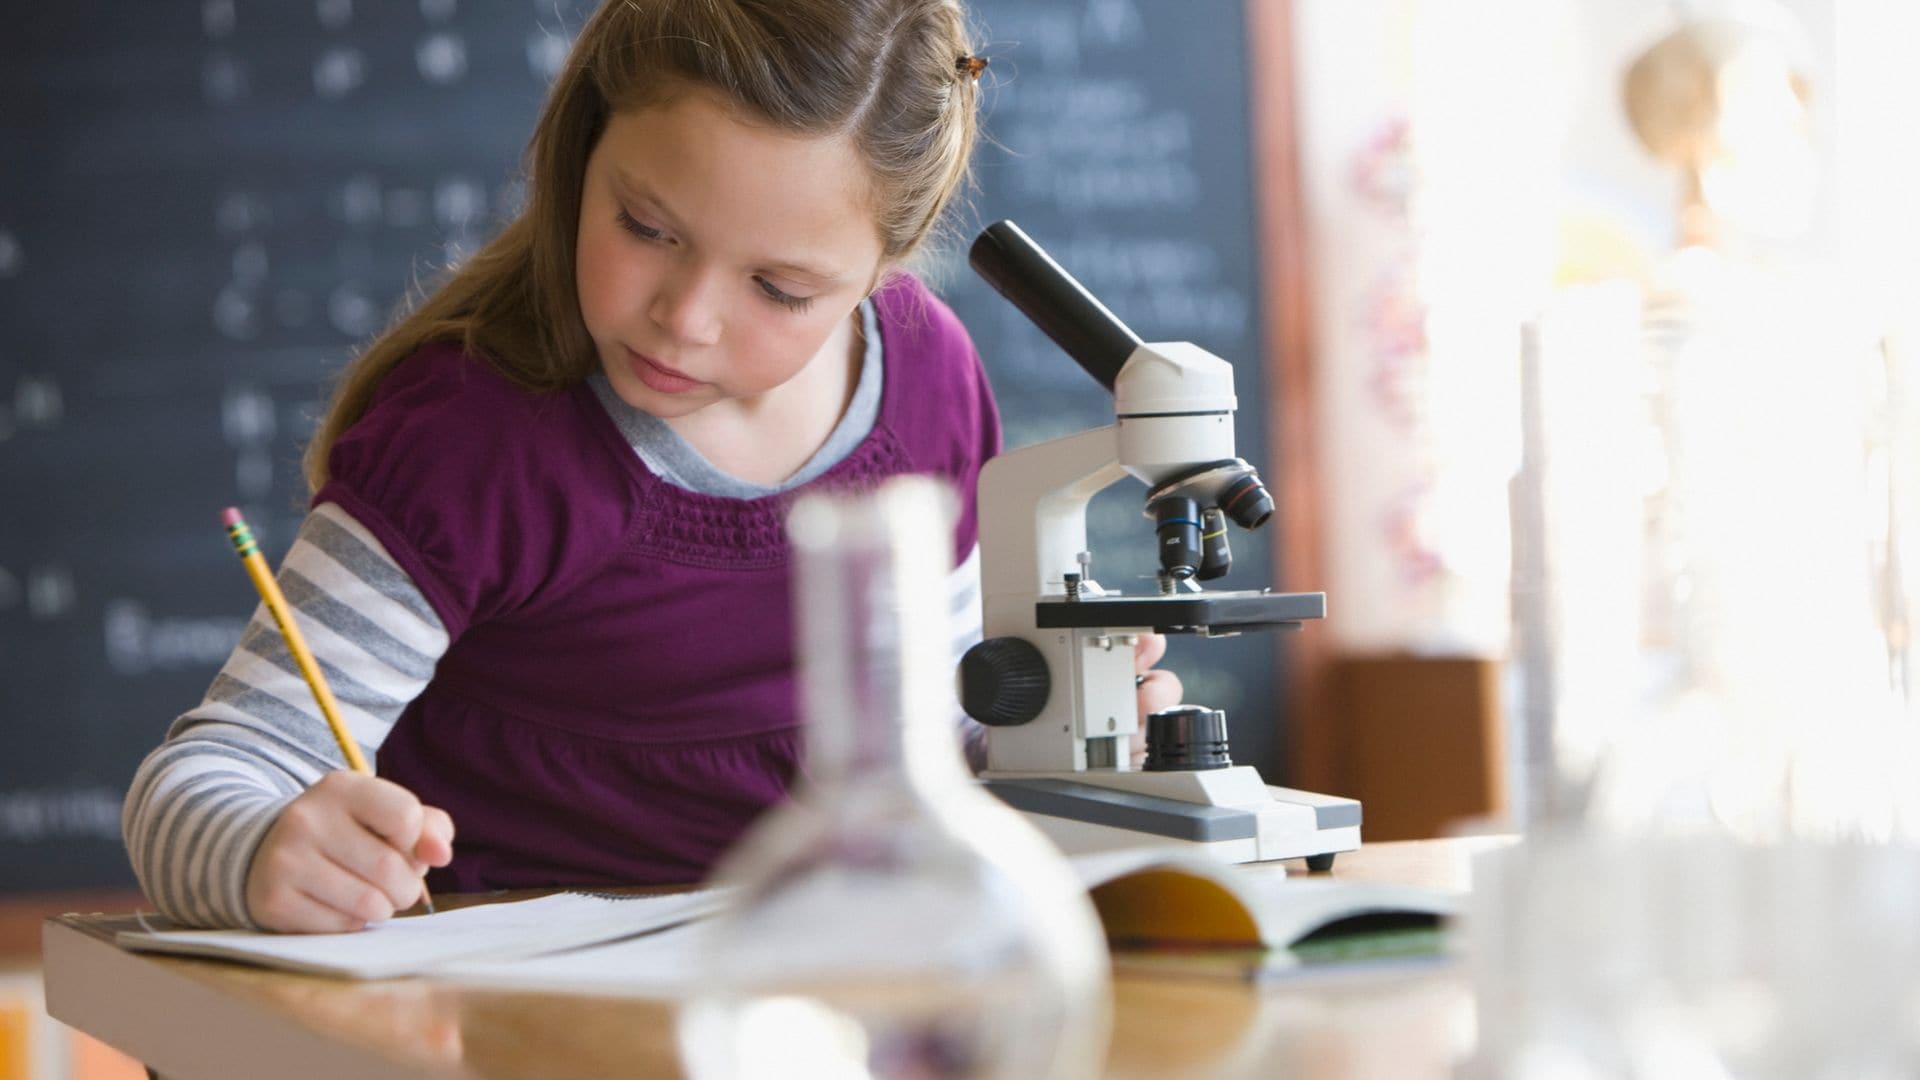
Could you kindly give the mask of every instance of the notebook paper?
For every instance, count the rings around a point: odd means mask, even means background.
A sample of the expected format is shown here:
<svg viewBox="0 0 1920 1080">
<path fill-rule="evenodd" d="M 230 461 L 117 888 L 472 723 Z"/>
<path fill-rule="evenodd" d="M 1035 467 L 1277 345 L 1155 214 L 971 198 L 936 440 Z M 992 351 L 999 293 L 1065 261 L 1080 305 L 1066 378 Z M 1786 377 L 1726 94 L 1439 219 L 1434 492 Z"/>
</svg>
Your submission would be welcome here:
<svg viewBox="0 0 1920 1080">
<path fill-rule="evenodd" d="M 145 930 L 118 932 L 115 943 L 126 949 L 225 958 L 286 970 L 364 979 L 425 973 L 456 961 L 525 957 L 620 939 L 672 926 L 717 911 L 724 897 L 716 890 L 649 896 L 608 896 L 565 893 L 521 901 L 481 905 L 384 921 L 357 932 L 318 934 L 279 934 L 242 930 Z"/>
<path fill-rule="evenodd" d="M 435 970 L 435 977 L 524 990 L 541 990 L 669 998 L 685 994 L 697 985 L 703 953 L 712 923 L 694 922 L 616 941 L 535 956 L 455 962 Z"/>
</svg>

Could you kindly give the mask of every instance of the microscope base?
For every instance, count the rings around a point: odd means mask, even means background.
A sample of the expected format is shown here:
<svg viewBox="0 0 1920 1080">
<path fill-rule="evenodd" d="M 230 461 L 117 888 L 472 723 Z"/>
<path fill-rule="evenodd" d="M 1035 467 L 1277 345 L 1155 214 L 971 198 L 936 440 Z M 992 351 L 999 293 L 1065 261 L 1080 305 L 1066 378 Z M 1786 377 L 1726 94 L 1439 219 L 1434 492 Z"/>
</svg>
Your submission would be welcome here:
<svg viewBox="0 0 1920 1080">
<path fill-rule="evenodd" d="M 1328 869 L 1336 852 L 1356 850 L 1360 843 L 1360 805 L 1358 801 L 1260 784 L 1257 796 L 1225 805 L 1144 792 L 1136 788 L 1167 790 L 1169 774 L 1129 773 L 989 774 L 982 779 L 987 789 L 1024 815 L 1068 855 L 1158 843 L 1201 851 L 1227 862 L 1247 862 L 1306 857 L 1313 869 Z"/>
</svg>

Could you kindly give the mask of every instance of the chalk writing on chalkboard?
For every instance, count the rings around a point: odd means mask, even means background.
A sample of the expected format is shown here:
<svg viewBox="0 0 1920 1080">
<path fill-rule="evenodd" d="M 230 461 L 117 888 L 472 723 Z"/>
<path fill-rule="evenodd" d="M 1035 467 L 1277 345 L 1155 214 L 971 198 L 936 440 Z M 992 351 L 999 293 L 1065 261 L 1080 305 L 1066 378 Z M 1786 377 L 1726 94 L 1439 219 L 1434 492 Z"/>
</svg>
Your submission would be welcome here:
<svg viewBox="0 0 1920 1080">
<path fill-rule="evenodd" d="M 0 792 L 0 841 L 23 844 L 83 840 L 118 842 L 120 834 L 120 813 L 123 789 L 104 785 Z"/>
</svg>

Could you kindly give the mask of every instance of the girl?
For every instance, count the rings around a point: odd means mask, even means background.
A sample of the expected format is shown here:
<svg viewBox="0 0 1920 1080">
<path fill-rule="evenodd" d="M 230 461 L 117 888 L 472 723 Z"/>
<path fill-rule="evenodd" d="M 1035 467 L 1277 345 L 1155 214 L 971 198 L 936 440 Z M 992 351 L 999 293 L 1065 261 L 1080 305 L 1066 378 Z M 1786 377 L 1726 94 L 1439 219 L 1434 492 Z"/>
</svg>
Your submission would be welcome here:
<svg viewBox="0 0 1920 1080">
<path fill-rule="evenodd" d="M 359 928 L 415 903 L 428 867 L 435 890 L 695 881 L 756 815 L 785 793 L 799 755 L 783 511 L 796 492 L 817 485 L 865 486 L 902 471 L 939 473 L 965 495 L 947 593 L 969 641 L 978 637 L 975 476 L 999 442 L 998 419 L 978 357 L 951 312 L 900 266 L 922 244 L 964 178 L 975 129 L 977 71 L 956 0 L 619 0 L 590 18 L 552 90 L 531 144 L 525 211 L 348 369 L 307 454 L 313 506 L 278 574 L 360 744 L 377 753 L 378 779 L 347 772 L 272 622 L 258 612 L 200 707 L 182 716 L 133 780 L 122 827 L 147 896 L 181 922 L 310 932 Z M 1141 684 L 1143 711 L 1177 702 L 1178 680 L 1155 671 Z M 1148 669 L 1165 644 L 1149 638 L 1138 659 Z"/>
</svg>

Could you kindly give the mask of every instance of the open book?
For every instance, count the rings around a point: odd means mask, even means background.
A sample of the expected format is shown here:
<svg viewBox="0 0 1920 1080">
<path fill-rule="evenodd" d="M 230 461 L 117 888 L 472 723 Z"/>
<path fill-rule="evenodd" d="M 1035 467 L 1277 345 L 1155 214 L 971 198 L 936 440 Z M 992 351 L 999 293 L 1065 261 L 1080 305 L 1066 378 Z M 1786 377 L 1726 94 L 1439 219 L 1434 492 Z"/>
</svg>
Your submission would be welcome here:
<svg viewBox="0 0 1920 1080">
<path fill-rule="evenodd" d="M 1299 876 L 1278 865 L 1234 865 L 1170 848 L 1142 848 L 1077 856 L 1070 860 L 1094 902 L 1111 945 L 1116 971 L 1264 978 L 1308 967 L 1439 959 L 1443 954 L 1442 924 L 1456 912 L 1458 898 L 1449 893 L 1409 885 Z"/>
<path fill-rule="evenodd" d="M 395 919 L 352 934 L 283 935 L 231 930 L 145 930 L 120 932 L 115 941 L 128 949 L 220 957 L 291 970 L 358 978 L 424 974 L 497 984 L 670 995 L 693 985 L 702 917 L 719 910 L 727 898 L 716 889 L 682 894 L 616 897 L 570 893 Z M 1234 866 L 1172 848 L 1144 848 L 1072 857 L 1070 861 L 1095 903 L 1122 968 L 1193 969 L 1182 957 L 1241 971 L 1249 962 L 1264 968 L 1289 963 L 1286 951 L 1316 933 L 1367 918 L 1411 921 L 1428 932 L 1454 908 L 1449 894 L 1406 886 L 1289 875 L 1279 866 Z"/>
</svg>

